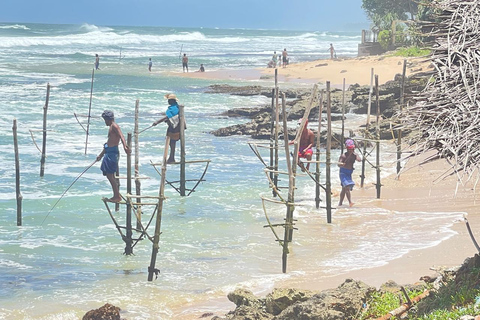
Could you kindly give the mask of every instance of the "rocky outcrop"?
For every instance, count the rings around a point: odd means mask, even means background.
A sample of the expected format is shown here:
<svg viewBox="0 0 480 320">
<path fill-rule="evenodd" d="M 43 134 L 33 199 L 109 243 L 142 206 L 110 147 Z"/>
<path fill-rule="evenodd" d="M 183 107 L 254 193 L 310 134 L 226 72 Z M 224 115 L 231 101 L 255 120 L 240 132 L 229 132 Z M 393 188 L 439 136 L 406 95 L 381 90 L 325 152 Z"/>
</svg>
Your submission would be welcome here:
<svg viewBox="0 0 480 320">
<path fill-rule="evenodd" d="M 121 320 L 120 313 L 120 308 L 119 308 L 108 303 L 103 306 L 97 309 L 91 310 L 86 313 L 83 317 L 82 320 Z"/>
<path fill-rule="evenodd" d="M 356 315 L 371 293 L 375 292 L 375 288 L 369 286 L 360 281 L 356 281 L 348 278 L 344 283 L 335 289 L 327 290 L 315 293 L 311 291 L 307 291 L 292 289 L 275 289 L 263 299 L 256 298 L 250 291 L 242 289 L 236 290 L 227 296 L 230 300 L 235 302 L 237 308 L 223 317 L 216 316 L 211 320 L 248 320 L 252 319 L 261 320 L 315 320 L 319 319 L 334 320 L 341 320 L 354 319 Z"/>
</svg>

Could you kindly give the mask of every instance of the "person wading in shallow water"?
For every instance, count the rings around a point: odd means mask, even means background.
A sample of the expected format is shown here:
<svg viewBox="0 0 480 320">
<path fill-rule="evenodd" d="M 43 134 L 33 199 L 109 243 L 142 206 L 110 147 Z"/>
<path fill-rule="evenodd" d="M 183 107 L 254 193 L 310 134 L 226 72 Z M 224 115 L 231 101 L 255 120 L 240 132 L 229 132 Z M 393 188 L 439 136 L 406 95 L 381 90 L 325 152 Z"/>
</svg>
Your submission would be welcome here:
<svg viewBox="0 0 480 320">
<path fill-rule="evenodd" d="M 338 206 L 341 206 L 346 195 L 349 205 L 351 208 L 354 204 L 351 199 L 351 192 L 355 184 L 355 183 L 352 179 L 352 174 L 354 169 L 354 165 L 355 161 L 362 161 L 359 155 L 355 154 L 355 145 L 353 140 L 347 139 L 345 143 L 347 151 L 340 156 L 338 164 L 340 168 L 339 173 L 340 181 L 342 186 L 342 190 L 340 194 L 340 198 Z"/>
<path fill-rule="evenodd" d="M 152 123 L 153 127 L 162 122 L 166 122 L 168 125 L 167 134 L 170 138 L 170 154 L 167 163 L 171 163 L 175 162 L 175 151 L 176 143 L 180 138 L 180 124 L 179 113 L 178 100 L 175 94 L 168 94 L 164 96 L 168 101 L 169 105 L 166 112 L 166 116 Z"/>
<path fill-rule="evenodd" d="M 126 154 L 131 152 L 126 142 L 122 132 L 118 124 L 114 120 L 114 112 L 107 110 L 102 113 L 102 117 L 109 128 L 107 141 L 104 145 L 104 148 L 101 153 L 97 156 L 96 160 L 99 161 L 103 158 L 101 169 L 103 173 L 107 178 L 111 185 L 113 193 L 113 197 L 108 200 L 112 202 L 118 202 L 122 200 L 118 188 L 118 186 L 115 180 L 115 174 L 118 167 L 119 153 L 118 146 L 121 139 Z"/>
</svg>

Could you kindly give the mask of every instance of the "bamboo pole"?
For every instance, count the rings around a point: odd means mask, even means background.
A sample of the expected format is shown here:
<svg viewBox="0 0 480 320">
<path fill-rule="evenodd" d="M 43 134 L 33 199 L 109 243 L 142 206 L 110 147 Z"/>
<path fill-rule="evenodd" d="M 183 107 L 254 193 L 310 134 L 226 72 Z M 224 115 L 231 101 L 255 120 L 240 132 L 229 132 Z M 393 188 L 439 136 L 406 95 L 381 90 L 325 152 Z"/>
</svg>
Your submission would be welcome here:
<svg viewBox="0 0 480 320">
<path fill-rule="evenodd" d="M 401 153 L 402 147 L 402 130 L 400 127 L 397 131 L 397 168 L 396 166 L 397 174 L 397 178 L 399 174 L 399 173 L 401 169 L 401 159 L 402 151 Z M 400 99 L 400 103 L 399 107 L 400 109 L 400 113 L 402 113 L 403 109 L 404 100 L 405 86 L 405 81 L 406 73 L 407 61 L 408 60 L 404 59 L 402 77 L 401 86 Z"/>
<path fill-rule="evenodd" d="M 86 137 L 85 146 L 85 156 L 87 153 L 88 139 L 89 133 L 89 129 L 91 114 L 91 107 L 92 103 L 93 89 L 94 77 L 95 69 L 93 68 L 92 72 L 91 87 L 90 100 L 89 105 L 89 109 L 87 121 Z"/>
<path fill-rule="evenodd" d="M 327 103 L 327 131 L 326 154 L 326 202 L 327 220 L 327 224 L 332 222 L 331 212 L 332 208 L 331 199 L 331 137 L 332 133 L 331 122 L 331 98 L 330 85 L 330 81 L 326 81 Z"/>
<path fill-rule="evenodd" d="M 136 195 L 139 196 L 141 195 L 141 183 L 139 175 L 139 101 L 137 98 L 135 105 L 135 121 L 134 132 L 135 154 L 135 162 L 134 167 L 135 175 L 135 187 Z M 137 224 L 137 229 L 141 229 L 142 225 L 141 221 L 142 217 L 142 208 L 140 204 L 137 208 L 136 213 Z M 137 197 L 136 202 L 141 204 L 141 198 Z"/>
<path fill-rule="evenodd" d="M 152 245 L 152 252 L 150 265 L 148 268 L 148 281 L 153 281 L 153 275 L 160 272 L 155 268 L 156 260 L 159 248 L 159 243 L 161 227 L 162 212 L 163 208 L 164 196 L 165 183 L 166 179 L 167 161 L 169 145 L 170 141 L 170 137 L 166 136 L 164 151 L 161 170 L 161 178 L 159 190 L 159 197 L 157 207 L 157 212 L 155 228 L 153 244 Z"/>
<path fill-rule="evenodd" d="M 371 104 L 373 89 L 374 70 L 375 69 L 371 68 L 371 77 L 369 95 L 368 103 L 367 108 L 367 117 L 365 131 L 365 137 L 366 139 L 369 131 L 370 121 L 370 116 Z M 364 143 L 363 148 L 362 161 L 361 178 L 361 187 L 362 189 L 364 185 L 365 175 L 366 156 L 367 152 L 367 143 Z"/>
<path fill-rule="evenodd" d="M 275 118 L 275 94 L 276 90 L 275 87 L 272 91 L 271 111 L 270 132 L 270 157 L 269 168 L 267 169 L 273 170 L 274 166 L 274 142 L 275 138 L 274 136 L 275 132 L 274 128 Z M 270 180 L 274 181 L 274 173 L 270 171 Z M 276 197 L 276 193 L 275 188 L 272 188 L 272 191 L 273 197 Z"/>
<path fill-rule="evenodd" d="M 180 168 L 180 195 L 185 197 L 186 193 L 186 178 L 185 174 L 186 166 L 185 162 L 186 158 L 185 145 L 185 124 L 184 107 L 183 105 L 179 105 L 180 131 L 180 138 L 181 152 L 180 157 L 181 155 Z"/>
<path fill-rule="evenodd" d="M 128 198 L 126 205 L 126 231 L 125 244 L 126 244 L 124 253 L 127 255 L 133 254 L 132 242 L 132 209 L 131 198 Z M 127 194 L 131 194 L 132 185 L 131 180 L 131 154 L 127 152 Z M 128 133 L 127 139 L 127 143 L 130 151 L 132 144 L 132 134 Z"/>
<path fill-rule="evenodd" d="M 320 151 L 321 129 L 321 125 L 323 106 L 323 96 L 324 94 L 323 89 L 320 95 L 319 110 L 318 126 L 317 131 L 318 131 L 316 143 L 316 165 L 315 178 L 317 182 L 315 188 L 315 196 L 316 208 L 319 209 L 320 201 L 321 201 L 320 194 L 320 184 L 319 186 L 320 180 Z"/>
<path fill-rule="evenodd" d="M 117 164 L 116 177 L 115 182 L 117 185 L 118 190 L 120 190 L 120 176 L 119 167 Z M 120 208 L 120 204 L 118 203 L 119 202 L 115 203 L 115 212 L 119 212 Z M 120 153 L 119 155 L 119 162 L 120 160 Z"/>
<path fill-rule="evenodd" d="M 380 140 L 379 142 L 380 136 L 380 109 L 379 94 L 378 79 L 378 75 L 375 75 L 375 82 L 376 100 L 377 108 L 376 129 L 376 140 L 377 138 L 376 147 L 376 189 L 377 199 L 380 198 L 381 187 L 380 174 Z"/>
<path fill-rule="evenodd" d="M 20 172 L 19 153 L 18 149 L 17 128 L 17 121 L 15 118 L 13 121 L 13 128 L 12 126 L 13 132 L 14 147 L 15 159 L 15 166 L 16 184 L 16 188 L 17 210 L 17 226 L 21 226 L 22 224 L 22 203 L 23 197 L 20 190 Z"/>
<path fill-rule="evenodd" d="M 341 139 L 341 144 L 340 142 L 341 148 L 341 154 L 343 154 L 345 138 L 345 97 L 345 78 L 343 78 L 343 82 L 342 101 L 342 120 Z"/>
<path fill-rule="evenodd" d="M 50 84 L 48 82 L 47 87 L 46 101 L 43 110 L 44 108 L 43 119 L 43 132 L 42 151 L 41 160 L 40 177 L 44 176 L 45 163 L 46 155 L 46 146 L 47 126 L 47 113 L 49 101 L 50 88 Z"/>
</svg>

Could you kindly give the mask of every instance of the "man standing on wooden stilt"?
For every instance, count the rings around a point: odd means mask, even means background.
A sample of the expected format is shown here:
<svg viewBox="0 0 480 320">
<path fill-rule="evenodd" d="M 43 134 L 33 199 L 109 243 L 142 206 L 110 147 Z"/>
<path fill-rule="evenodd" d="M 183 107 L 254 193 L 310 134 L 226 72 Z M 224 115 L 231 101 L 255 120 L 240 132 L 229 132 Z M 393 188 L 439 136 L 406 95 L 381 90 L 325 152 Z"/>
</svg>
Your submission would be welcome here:
<svg viewBox="0 0 480 320">
<path fill-rule="evenodd" d="M 175 162 L 175 151 L 176 143 L 180 138 L 180 122 L 179 113 L 178 100 L 175 94 L 168 94 L 164 96 L 168 101 L 169 105 L 166 112 L 166 116 L 152 123 L 153 127 L 162 122 L 166 122 L 168 125 L 167 134 L 170 138 L 170 154 L 167 163 L 171 163 Z"/>
<path fill-rule="evenodd" d="M 102 152 L 98 155 L 96 160 L 99 161 L 103 158 L 101 169 L 103 173 L 107 178 L 111 185 L 113 193 L 113 197 L 108 200 L 112 202 L 117 202 L 122 201 L 115 178 L 115 174 L 118 167 L 119 153 L 118 146 L 121 140 L 124 149 L 127 154 L 131 152 L 126 142 L 122 132 L 118 124 L 114 120 L 114 112 L 107 110 L 102 113 L 102 117 L 109 128 L 107 141 L 104 145 Z"/>
</svg>

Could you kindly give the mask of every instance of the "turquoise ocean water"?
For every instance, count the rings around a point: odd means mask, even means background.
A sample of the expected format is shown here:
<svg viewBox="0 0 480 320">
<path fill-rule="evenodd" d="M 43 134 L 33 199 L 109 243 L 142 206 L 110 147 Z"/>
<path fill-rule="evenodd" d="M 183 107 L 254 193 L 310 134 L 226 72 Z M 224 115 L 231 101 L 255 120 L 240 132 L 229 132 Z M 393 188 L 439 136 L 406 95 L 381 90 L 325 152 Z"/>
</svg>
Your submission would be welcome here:
<svg viewBox="0 0 480 320">
<path fill-rule="evenodd" d="M 247 136 L 214 137 L 209 131 L 247 120 L 222 117 L 220 113 L 231 108 L 270 104 L 269 99 L 262 97 L 245 97 L 204 93 L 206 87 L 219 81 L 175 77 L 171 72 L 181 72 L 180 53 L 188 53 L 192 72 L 203 62 L 207 70 L 265 67 L 273 51 L 289 50 L 292 63 L 329 57 L 328 44 L 333 43 L 339 56 L 354 57 L 361 33 L 303 32 L 236 29 L 194 29 L 139 27 L 101 27 L 90 25 L 0 24 L 0 163 L 0 303 L 0 319 L 78 319 L 87 311 L 109 302 L 125 310 L 123 317 L 130 319 L 187 319 L 193 314 L 234 308 L 225 295 L 237 286 L 247 287 L 257 293 L 265 293 L 275 285 L 307 278 L 311 281 L 355 269 L 382 265 L 410 251 L 435 245 L 454 234 L 450 227 L 462 213 L 435 213 L 395 212 L 358 208 L 354 214 L 334 213 L 333 224 L 327 224 L 324 211 L 315 209 L 312 181 L 300 176 L 296 195 L 301 204 L 295 213 L 299 230 L 295 231 L 287 274 L 281 273 L 281 251 L 266 223 L 259 195 L 270 194 L 262 165 L 249 149 Z M 100 55 L 100 70 L 95 73 L 91 115 L 98 116 L 106 109 L 112 109 L 124 133 L 133 132 L 135 100 L 140 100 L 140 128 L 146 128 L 166 110 L 163 94 L 175 92 L 184 105 L 188 124 L 186 144 L 188 159 L 212 159 L 206 179 L 191 196 L 182 198 L 172 188 L 167 188 L 157 266 L 162 272 L 154 282 L 146 282 L 152 246 L 147 240 L 139 243 L 131 256 L 123 256 L 124 245 L 100 198 L 111 196 L 111 190 L 97 163 L 80 178 L 46 218 L 51 208 L 76 177 L 94 161 L 106 140 L 107 128 L 101 118 L 92 118 L 87 155 L 84 154 L 85 133 L 72 114 L 88 114 L 93 63 L 96 52 Z M 163 152 L 165 127 L 160 126 L 143 132 L 140 137 L 140 174 L 150 178 L 142 181 L 142 192 L 147 195 L 158 195 L 159 176 L 149 162 L 159 162 Z M 47 155 L 44 178 L 39 177 L 41 155 L 33 143 L 29 130 L 41 130 L 47 83 L 52 86 L 48 110 Z M 23 202 L 23 227 L 16 227 L 15 173 L 12 128 L 13 120 L 17 118 Z M 283 207 L 268 205 L 272 223 L 281 223 L 285 211 Z M 187 179 L 197 179 L 203 169 L 201 163 L 187 166 Z M 178 167 L 168 167 L 167 180 L 177 180 Z M 122 152 L 120 166 L 125 176 L 126 158 Z M 153 59 L 153 73 L 147 71 L 148 57 Z M 41 132 L 34 131 L 36 142 L 41 145 Z M 115 215 L 123 222 L 125 213 L 123 208 Z M 246 84 L 239 81 L 222 81 L 234 85 Z M 377 232 L 387 227 L 396 232 Z M 268 81 L 254 83 L 272 86 Z M 146 207 L 144 216 L 149 217 L 150 210 Z M 120 190 L 125 193 L 125 180 Z"/>
</svg>

